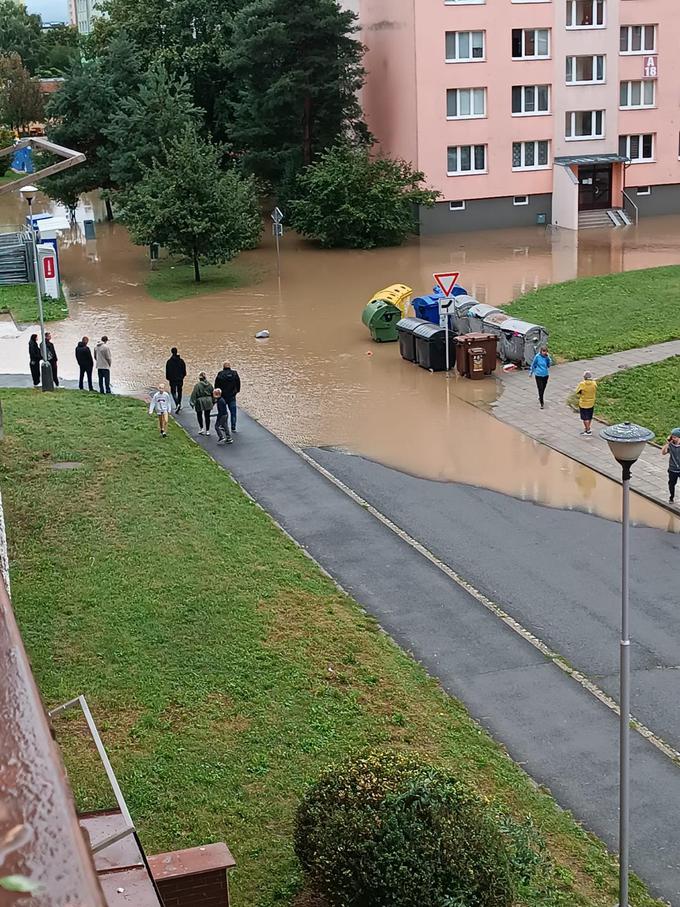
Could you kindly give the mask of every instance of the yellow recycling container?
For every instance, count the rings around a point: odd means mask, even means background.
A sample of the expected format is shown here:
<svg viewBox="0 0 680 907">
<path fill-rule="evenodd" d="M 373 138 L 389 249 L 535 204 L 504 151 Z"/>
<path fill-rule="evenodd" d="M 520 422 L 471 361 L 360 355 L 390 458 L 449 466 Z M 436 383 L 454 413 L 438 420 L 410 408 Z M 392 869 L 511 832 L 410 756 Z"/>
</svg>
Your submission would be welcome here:
<svg viewBox="0 0 680 907">
<path fill-rule="evenodd" d="M 406 317 L 409 312 L 412 292 L 412 288 L 402 284 L 395 284 L 377 292 L 368 303 L 378 300 L 383 300 L 395 306 L 401 311 L 402 317 Z"/>
</svg>

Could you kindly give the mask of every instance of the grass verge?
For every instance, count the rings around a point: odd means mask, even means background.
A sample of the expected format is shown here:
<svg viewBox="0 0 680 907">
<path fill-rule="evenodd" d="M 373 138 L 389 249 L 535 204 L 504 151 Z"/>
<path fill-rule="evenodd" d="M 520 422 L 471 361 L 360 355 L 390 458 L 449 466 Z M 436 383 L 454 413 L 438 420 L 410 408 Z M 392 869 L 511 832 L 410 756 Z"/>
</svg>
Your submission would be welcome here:
<svg viewBox="0 0 680 907">
<path fill-rule="evenodd" d="M 292 817 L 301 794 L 323 767 L 357 749 L 382 745 L 422 753 L 507 806 L 517 818 L 530 817 L 546 839 L 558 867 L 548 887 L 530 891 L 521 903 L 530 907 L 609 907 L 616 900 L 616 866 L 600 842 L 586 833 L 515 765 L 458 703 L 401 650 L 293 544 L 214 462 L 173 423 L 164 442 L 139 401 L 67 391 L 49 395 L 2 389 L 6 437 L 0 445 L 0 478 L 8 523 L 14 604 L 42 695 L 49 706 L 85 692 L 149 853 L 225 839 L 239 861 L 232 885 L 235 907 L 279 907 L 293 903 L 302 882 L 292 848 Z M 110 792 L 79 715 L 68 712 L 56 725 L 78 801 L 84 809 L 110 805 Z M 630 904 L 647 907 L 655 903 L 635 879 Z M 58 471 L 51 468 L 57 459 L 81 462 L 80 469 Z"/>
<path fill-rule="evenodd" d="M 513 317 L 544 325 L 549 331 L 551 352 L 561 358 L 572 360 L 592 357 L 680 338 L 680 307 L 677 303 L 680 292 L 680 265 L 627 272 L 600 277 L 590 277 L 538 289 L 512 302 L 506 309 Z"/>
<path fill-rule="evenodd" d="M 604 378 L 598 382 L 598 393 L 596 415 L 611 424 L 626 420 L 636 422 L 654 431 L 657 442 L 664 443 L 671 429 L 680 425 L 680 407 L 678 403 L 678 388 L 680 384 L 680 357 L 676 356 L 657 363 L 624 370 Z"/>
<path fill-rule="evenodd" d="M 158 270 L 150 272 L 146 282 L 146 290 L 151 297 L 161 302 L 174 302 L 179 300 L 217 292 L 226 289 L 235 289 L 249 285 L 256 281 L 256 275 L 245 266 L 232 263 L 219 266 L 201 266 L 201 282 L 195 283 L 193 264 L 166 259 L 158 262 Z"/>
<path fill-rule="evenodd" d="M 0 312 L 10 312 L 16 323 L 34 323 L 38 321 L 38 309 L 34 284 L 25 284 L 21 285 L 0 286 Z M 43 309 L 45 321 L 62 320 L 68 316 L 68 306 L 63 295 L 57 300 L 47 297 L 43 298 Z"/>
</svg>

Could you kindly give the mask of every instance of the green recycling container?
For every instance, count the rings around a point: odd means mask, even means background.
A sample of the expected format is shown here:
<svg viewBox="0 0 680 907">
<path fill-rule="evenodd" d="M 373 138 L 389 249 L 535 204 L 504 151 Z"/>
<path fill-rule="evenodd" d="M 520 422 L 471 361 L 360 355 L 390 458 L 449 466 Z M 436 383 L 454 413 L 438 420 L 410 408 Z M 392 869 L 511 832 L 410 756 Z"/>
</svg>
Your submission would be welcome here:
<svg viewBox="0 0 680 907">
<path fill-rule="evenodd" d="M 400 309 L 385 300 L 377 299 L 368 303 L 362 312 L 362 321 L 369 329 L 372 339 L 376 342 L 398 341 L 398 334 L 396 328 L 397 322 L 403 317 Z"/>
</svg>

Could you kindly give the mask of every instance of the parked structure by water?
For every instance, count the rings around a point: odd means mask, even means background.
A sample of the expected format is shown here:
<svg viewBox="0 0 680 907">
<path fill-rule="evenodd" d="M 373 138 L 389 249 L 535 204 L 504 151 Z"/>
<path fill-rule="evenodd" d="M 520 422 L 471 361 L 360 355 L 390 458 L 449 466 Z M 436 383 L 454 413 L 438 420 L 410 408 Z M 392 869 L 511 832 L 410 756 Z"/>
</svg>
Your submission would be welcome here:
<svg viewBox="0 0 680 907">
<path fill-rule="evenodd" d="M 400 0 L 361 0 L 360 15 L 368 76 L 363 98 L 368 124 L 384 152 L 413 162 L 443 195 L 436 207 L 421 214 L 423 232 L 442 232 L 545 223 L 571 229 L 588 226 L 621 226 L 641 215 L 680 213 L 679 112 L 672 59 L 680 28 L 680 7 L 676 0 L 558 0 L 441 0 L 434 4 Z"/>
</svg>

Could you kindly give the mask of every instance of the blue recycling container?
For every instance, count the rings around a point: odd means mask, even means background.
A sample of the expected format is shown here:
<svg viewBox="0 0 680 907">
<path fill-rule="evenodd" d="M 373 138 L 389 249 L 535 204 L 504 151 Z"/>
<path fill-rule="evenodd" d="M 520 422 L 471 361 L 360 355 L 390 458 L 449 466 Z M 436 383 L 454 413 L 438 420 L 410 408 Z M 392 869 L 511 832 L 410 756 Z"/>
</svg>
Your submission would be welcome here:
<svg viewBox="0 0 680 907">
<path fill-rule="evenodd" d="M 441 293 L 437 295 L 433 293 L 432 295 L 417 297 L 412 300 L 412 304 L 416 317 L 424 320 L 433 324 L 439 325 L 439 300 L 442 295 Z"/>
</svg>

